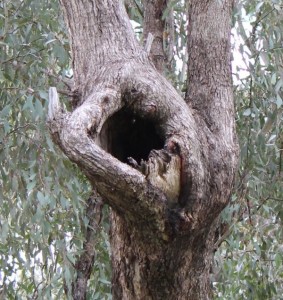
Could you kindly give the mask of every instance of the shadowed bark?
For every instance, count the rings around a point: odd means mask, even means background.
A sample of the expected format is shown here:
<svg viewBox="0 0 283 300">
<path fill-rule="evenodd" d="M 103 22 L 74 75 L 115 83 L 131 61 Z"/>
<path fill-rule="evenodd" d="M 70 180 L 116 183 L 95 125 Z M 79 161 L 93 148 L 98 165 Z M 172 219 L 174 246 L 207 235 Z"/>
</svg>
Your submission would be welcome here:
<svg viewBox="0 0 283 300">
<path fill-rule="evenodd" d="M 185 101 L 165 78 L 160 73 L 159 62 L 155 61 L 154 54 L 164 51 L 157 45 L 150 54 L 137 42 L 122 1 L 114 0 L 60 0 L 70 35 L 75 83 L 75 90 L 77 97 L 74 110 L 70 112 L 62 111 L 55 88 L 50 89 L 49 126 L 54 140 L 71 160 L 78 164 L 106 203 L 112 208 L 110 237 L 113 273 L 113 299 L 196 299 L 211 299 L 209 272 L 214 248 L 213 244 L 218 216 L 229 200 L 237 165 L 238 151 L 235 130 L 230 64 L 230 23 L 233 0 L 190 1 L 189 7 L 188 64 L 188 92 Z M 151 26 L 151 21 L 146 22 L 146 34 L 152 31 L 162 32 L 161 14 L 166 1 L 145 1 L 145 8 L 153 6 L 156 15 L 147 14 L 160 22 Z"/>
</svg>

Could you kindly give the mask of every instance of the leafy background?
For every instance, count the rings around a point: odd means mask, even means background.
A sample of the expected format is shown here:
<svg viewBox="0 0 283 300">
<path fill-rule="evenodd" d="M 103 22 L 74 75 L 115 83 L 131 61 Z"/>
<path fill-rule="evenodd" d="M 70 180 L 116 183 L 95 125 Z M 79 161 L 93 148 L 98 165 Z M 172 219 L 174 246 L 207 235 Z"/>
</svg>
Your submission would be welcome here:
<svg viewBox="0 0 283 300">
<path fill-rule="evenodd" d="M 71 298 L 64 294 L 64 289 L 70 287 L 75 274 L 74 264 L 81 251 L 88 222 L 85 209 L 90 192 L 90 187 L 82 174 L 53 144 L 47 131 L 46 116 L 49 86 L 56 86 L 59 91 L 68 91 L 67 82 L 72 75 L 69 52 L 69 44 L 58 2 L 54 0 L 1 0 L 0 8 L 0 173 L 0 299 L 58 299 Z M 222 214 L 222 234 L 219 240 L 211 275 L 216 299 L 283 299 L 283 183 L 283 132 L 282 128 L 283 92 L 283 7 L 281 0 L 267 1 L 240 0 L 234 10 L 232 40 L 233 50 L 233 69 L 237 127 L 241 149 L 241 161 L 231 203 Z M 164 15 L 166 25 L 164 47 L 166 54 L 166 75 L 182 94 L 185 80 L 187 55 L 186 46 L 186 1 L 170 1 Z M 109 259 L 109 253 L 107 209 L 105 209 L 104 216 L 96 234 L 96 258 L 89 286 L 88 299 L 111 299 L 110 286 L 111 271 Z M 137 36 L 142 40 L 143 8 L 139 0 L 125 0 L 127 11 L 134 25 Z M 60 96 L 68 107 L 68 97 Z"/>
</svg>

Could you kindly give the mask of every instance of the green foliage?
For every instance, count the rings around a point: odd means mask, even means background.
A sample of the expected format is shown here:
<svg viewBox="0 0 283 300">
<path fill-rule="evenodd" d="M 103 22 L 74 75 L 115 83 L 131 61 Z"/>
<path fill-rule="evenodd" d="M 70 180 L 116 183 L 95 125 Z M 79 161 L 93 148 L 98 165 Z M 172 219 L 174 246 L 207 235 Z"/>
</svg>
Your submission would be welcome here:
<svg viewBox="0 0 283 300">
<path fill-rule="evenodd" d="M 216 293 L 219 299 L 281 299 L 283 292 L 283 250 L 282 246 L 283 240 L 282 220 L 283 214 L 283 174 L 282 170 L 283 134 L 282 128 L 283 96 L 282 66 L 283 60 L 283 24 L 282 20 L 283 8 L 281 1 L 239 1 L 235 17 L 235 27 L 241 42 L 239 48 L 244 62 L 236 67 L 236 74 L 235 96 L 237 112 L 237 127 L 239 136 L 241 156 L 241 163 L 233 202 L 223 213 L 223 220 L 234 223 L 232 233 L 216 254 L 216 269 L 221 270 L 215 283 Z"/>
<path fill-rule="evenodd" d="M 67 90 L 63 80 L 72 73 L 69 63 L 69 44 L 57 1 L 51 0 L 5 0 L 0 3 L 0 82 L 1 88 L 0 123 L 0 293 L 7 299 L 64 299 L 64 287 L 69 287 L 75 275 L 74 263 L 81 252 L 88 221 L 85 216 L 85 202 L 89 195 L 90 188 L 79 170 L 67 160 L 52 142 L 46 128 L 47 91 L 49 86 L 55 86 L 60 90 Z M 282 229 L 283 215 L 283 132 L 282 128 L 283 92 L 283 24 L 282 19 L 283 9 L 281 0 L 240 0 L 234 9 L 234 35 L 241 58 L 234 62 L 235 93 L 237 126 L 241 148 L 241 161 L 237 182 L 231 204 L 222 214 L 223 223 L 227 225 L 227 236 L 216 253 L 214 270 L 212 277 L 216 299 L 281 299 L 283 292 L 283 233 Z M 167 77 L 182 91 L 186 70 L 186 1 L 169 1 L 168 9 L 164 13 L 166 28 L 164 45 L 167 57 Z M 111 299 L 110 285 L 109 243 L 107 233 L 108 226 L 106 217 L 96 237 L 96 259 L 89 285 L 88 299 Z M 140 0 L 125 0 L 130 18 L 136 22 L 135 32 L 141 38 L 143 22 L 143 6 Z"/>
<path fill-rule="evenodd" d="M 57 1 L 26 1 L 15 0 L 0 2 L 0 82 L 1 86 L 0 95 L 1 99 L 0 110 L 0 230 L 0 290 L 5 299 L 64 299 L 64 285 L 70 287 L 75 274 L 74 263 L 81 250 L 88 221 L 85 217 L 85 201 L 88 197 L 90 189 L 85 179 L 74 165 L 70 163 L 54 145 L 46 128 L 47 92 L 49 86 L 55 85 L 60 89 L 66 89 L 61 80 L 70 70 L 69 46 Z M 96 299 L 109 299 L 110 283 L 106 280 L 110 277 L 107 237 L 103 228 L 97 239 L 97 261 L 91 284 L 96 292 Z"/>
</svg>

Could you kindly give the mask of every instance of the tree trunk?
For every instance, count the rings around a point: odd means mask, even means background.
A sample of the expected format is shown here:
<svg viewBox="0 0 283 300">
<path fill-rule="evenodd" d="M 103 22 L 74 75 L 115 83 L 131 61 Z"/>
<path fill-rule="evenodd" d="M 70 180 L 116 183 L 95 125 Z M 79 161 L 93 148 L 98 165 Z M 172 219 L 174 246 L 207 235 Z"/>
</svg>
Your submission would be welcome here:
<svg viewBox="0 0 283 300">
<path fill-rule="evenodd" d="M 210 269 L 214 242 L 214 229 L 209 232 L 204 230 L 193 236 L 184 235 L 186 236 L 177 235 L 170 241 L 166 243 L 160 243 L 151 239 L 150 235 L 146 232 L 140 233 L 140 231 L 133 227 L 129 228 L 128 224 L 120 216 L 113 212 L 111 218 L 111 237 L 113 276 L 112 280 L 113 298 L 120 299 L 211 299 Z"/>
<path fill-rule="evenodd" d="M 111 206 L 111 239 L 113 275 L 113 299 L 211 299 L 211 287 L 209 274 L 214 248 L 214 238 L 219 214 L 229 201 L 238 157 L 238 147 L 236 142 L 230 64 L 230 25 L 233 0 L 190 1 L 189 7 L 188 48 L 188 92 L 185 101 L 160 73 L 160 62 L 154 54 L 161 51 L 157 43 L 155 50 L 145 49 L 137 42 L 122 2 L 118 0 L 60 0 L 70 35 L 75 83 L 73 104 L 75 109 L 70 113 L 62 111 L 55 87 L 50 89 L 49 126 L 54 140 L 71 160 L 78 164 L 106 203 Z M 145 1 L 145 8 L 155 4 L 155 14 L 144 17 L 152 25 L 152 17 L 161 15 L 166 1 Z M 154 31 L 160 34 L 165 23 L 157 23 L 156 27 L 146 25 L 145 35 Z"/>
<path fill-rule="evenodd" d="M 158 71 L 162 72 L 164 65 L 165 55 L 163 46 L 164 42 L 163 40 L 164 36 L 165 28 L 165 21 L 163 17 L 163 13 L 166 8 L 167 0 L 143 0 L 144 10 L 144 22 L 143 31 L 144 39 L 146 40 L 149 34 L 153 34 L 153 42 L 150 51 L 150 57 L 154 63 L 155 66 Z"/>
</svg>

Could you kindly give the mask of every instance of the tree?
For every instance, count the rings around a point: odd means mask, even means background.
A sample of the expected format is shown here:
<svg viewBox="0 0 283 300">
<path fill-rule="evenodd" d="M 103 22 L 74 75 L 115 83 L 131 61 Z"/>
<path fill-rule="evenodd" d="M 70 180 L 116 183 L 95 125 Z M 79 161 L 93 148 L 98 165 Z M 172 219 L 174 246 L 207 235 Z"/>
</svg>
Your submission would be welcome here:
<svg viewBox="0 0 283 300">
<path fill-rule="evenodd" d="M 82 298 L 88 281 L 87 299 L 111 299 L 108 231 L 109 227 L 108 208 L 97 193 L 90 194 L 89 182 L 82 174 L 51 141 L 45 125 L 48 105 L 48 86 L 56 86 L 60 96 L 60 102 L 72 112 L 79 94 L 69 92 L 70 83 L 65 80 L 71 76 L 73 71 L 69 58 L 70 45 L 57 1 L 21 0 L 5 1 L 0 2 L 0 80 L 1 84 L 0 125 L 0 298 L 11 299 L 55 299 L 72 298 L 72 292 L 82 292 Z M 282 78 L 281 74 L 282 50 L 282 7 L 280 1 L 242 0 L 235 4 L 233 11 L 232 47 L 234 51 L 233 77 L 238 79 L 234 81 L 234 96 L 236 108 L 236 122 L 241 152 L 241 158 L 231 201 L 221 214 L 214 247 L 217 251 L 209 274 L 214 295 L 218 299 L 273 299 L 282 294 L 282 191 Z M 197 229 L 185 227 L 189 214 L 181 214 L 191 209 L 174 202 L 177 191 L 172 188 L 178 180 L 179 148 L 166 141 L 153 115 L 148 118 L 138 112 L 123 108 L 113 114 L 105 123 L 99 135 L 102 148 L 109 147 L 107 151 L 135 169 L 147 174 L 146 179 L 156 188 L 162 185 L 165 197 L 171 201 L 168 208 L 169 230 L 181 218 L 180 226 L 175 228 L 167 242 L 161 241 L 157 246 L 169 247 L 172 240 L 187 241 L 189 231 L 195 234 Z M 187 90 L 186 75 L 188 53 L 185 49 L 188 41 L 187 26 L 188 3 L 181 1 L 168 1 L 165 8 L 163 3 L 126 0 L 125 5 L 130 19 L 135 21 L 135 33 L 138 39 L 146 41 L 143 47 L 136 43 L 140 50 L 145 49 L 155 66 L 177 89 L 181 96 Z M 154 181 L 153 166 L 155 161 L 168 163 L 171 156 L 171 164 L 167 165 L 170 175 Z M 111 130 L 112 142 L 104 138 L 109 126 Z M 158 274 L 157 264 L 148 263 L 156 258 L 152 254 L 146 264 L 155 267 Z M 201 121 L 200 108 L 194 111 L 194 118 Z M 189 109 L 197 104 L 189 101 L 188 91 L 186 97 Z M 197 237 L 192 237 L 191 249 L 197 244 Z M 193 74 L 197 69 L 194 63 L 188 73 Z M 138 231 L 129 220 L 131 233 Z M 170 276 L 166 268 L 163 279 Z M 234 59 L 242 53 L 242 60 Z M 134 238 L 130 235 L 126 242 Z M 96 136 L 91 130 L 92 139 Z"/>
<path fill-rule="evenodd" d="M 219 214 L 229 201 L 237 166 L 238 148 L 235 133 L 234 113 L 230 61 L 230 35 L 233 1 L 191 1 L 188 6 L 188 75 L 187 92 L 184 101 L 165 78 L 157 71 L 161 69 L 159 58 L 161 33 L 165 30 L 162 15 L 165 5 L 164 1 L 145 1 L 145 35 L 147 39 L 145 50 L 137 41 L 122 2 L 117 0 L 105 1 L 62 1 L 61 3 L 70 35 L 75 85 L 73 92 L 73 109 L 71 113 L 62 112 L 55 88 L 50 88 L 49 123 L 53 138 L 69 158 L 78 165 L 90 181 L 94 190 L 111 208 L 111 228 L 110 239 L 112 255 L 112 291 L 114 299 L 171 299 L 172 295 L 177 299 L 207 299 L 211 297 L 211 288 L 209 275 Z M 73 288 L 74 299 L 84 299 L 87 280 L 80 278 Z M 85 277 L 90 275 L 84 260 L 84 266 L 77 265 Z M 151 31 L 156 34 L 155 41 L 149 52 Z"/>
</svg>

